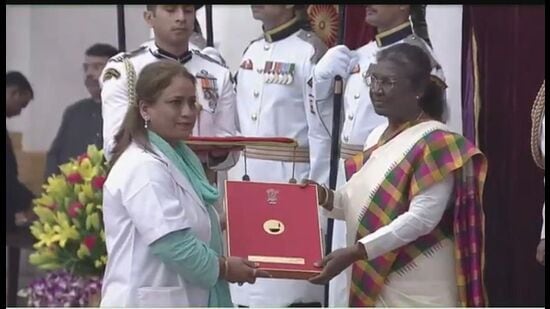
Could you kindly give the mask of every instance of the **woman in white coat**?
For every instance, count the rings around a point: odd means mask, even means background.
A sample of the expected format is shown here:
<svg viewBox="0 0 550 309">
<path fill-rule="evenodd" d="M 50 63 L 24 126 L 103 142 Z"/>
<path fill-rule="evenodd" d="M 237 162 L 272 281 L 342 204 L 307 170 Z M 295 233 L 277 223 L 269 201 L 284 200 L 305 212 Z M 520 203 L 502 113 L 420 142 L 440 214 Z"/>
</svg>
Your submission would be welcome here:
<svg viewBox="0 0 550 309">
<path fill-rule="evenodd" d="M 146 66 L 141 72 L 135 86 L 135 102 L 131 102 L 122 126 L 117 136 L 109 173 L 104 188 L 104 218 L 108 260 L 103 282 L 101 306 L 120 307 L 232 306 L 227 282 L 253 283 L 258 276 L 270 276 L 265 272 L 258 270 L 255 264 L 244 259 L 223 256 L 218 215 L 212 205 L 219 199 L 217 189 L 209 184 L 199 159 L 182 141 L 192 133 L 198 111 L 195 92 L 195 78 L 176 62 L 160 61 Z"/>
</svg>

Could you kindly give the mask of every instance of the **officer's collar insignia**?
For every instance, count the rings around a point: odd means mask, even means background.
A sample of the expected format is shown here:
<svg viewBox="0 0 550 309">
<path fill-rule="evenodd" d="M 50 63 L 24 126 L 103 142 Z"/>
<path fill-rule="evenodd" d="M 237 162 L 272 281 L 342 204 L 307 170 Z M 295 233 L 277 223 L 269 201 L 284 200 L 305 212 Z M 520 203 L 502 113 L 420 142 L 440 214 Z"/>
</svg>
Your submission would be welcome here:
<svg viewBox="0 0 550 309">
<path fill-rule="evenodd" d="M 241 63 L 240 68 L 247 70 L 253 70 L 253 64 L 251 60 L 252 59 L 247 59 L 245 60 Z"/>
<path fill-rule="evenodd" d="M 179 62 L 182 64 L 184 64 L 190 60 L 191 60 L 193 53 L 189 50 L 179 56 L 177 56 L 166 51 L 160 48 L 154 44 L 153 43 L 151 47 L 150 45 L 150 50 L 153 55 L 158 58 L 162 58 L 174 60 Z"/>
<path fill-rule="evenodd" d="M 296 16 L 286 23 L 279 26 L 273 29 L 264 32 L 264 39 L 268 42 L 273 42 L 278 41 L 284 39 L 288 37 L 296 32 L 301 29 L 301 24 Z"/>
<path fill-rule="evenodd" d="M 351 74 L 359 73 L 360 71 L 360 65 L 358 64 L 356 64 L 352 69 L 350 73 Z"/>
<path fill-rule="evenodd" d="M 103 77 L 103 82 L 105 82 L 112 78 L 117 79 L 120 77 L 120 72 L 113 68 L 108 68 L 104 74 Z"/>
<path fill-rule="evenodd" d="M 402 40 L 413 33 L 412 27 L 409 21 L 408 21 L 398 26 L 378 34 L 375 37 L 376 42 L 378 47 L 382 47 L 390 45 Z"/>
</svg>

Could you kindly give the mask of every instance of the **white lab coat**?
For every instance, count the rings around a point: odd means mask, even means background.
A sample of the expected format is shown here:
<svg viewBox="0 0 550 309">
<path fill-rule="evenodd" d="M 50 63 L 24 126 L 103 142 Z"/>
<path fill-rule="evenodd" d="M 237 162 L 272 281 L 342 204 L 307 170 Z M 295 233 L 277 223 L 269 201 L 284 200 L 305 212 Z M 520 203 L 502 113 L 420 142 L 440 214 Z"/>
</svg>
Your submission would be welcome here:
<svg viewBox="0 0 550 309">
<path fill-rule="evenodd" d="M 211 236 L 211 224 L 208 212 L 188 180 L 161 152 L 154 148 L 156 153 L 152 153 L 135 144 L 131 145 L 118 160 L 109 174 L 104 186 L 103 217 L 105 229 L 108 258 L 103 284 L 101 307 L 187 307 L 208 305 L 209 290 L 190 283 L 152 254 L 149 246 L 155 241 L 172 232 L 189 228 L 199 240 L 209 244 Z"/>
</svg>

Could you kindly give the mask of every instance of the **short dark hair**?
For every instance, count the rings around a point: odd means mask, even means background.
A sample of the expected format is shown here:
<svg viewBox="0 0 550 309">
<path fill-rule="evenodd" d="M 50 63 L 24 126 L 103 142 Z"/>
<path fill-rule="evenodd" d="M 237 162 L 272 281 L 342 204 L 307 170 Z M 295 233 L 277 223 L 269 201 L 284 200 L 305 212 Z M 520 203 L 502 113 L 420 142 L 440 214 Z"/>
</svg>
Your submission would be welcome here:
<svg viewBox="0 0 550 309">
<path fill-rule="evenodd" d="M 88 56 L 103 57 L 110 58 L 114 56 L 120 52 L 117 49 L 111 45 L 103 43 L 96 43 L 88 48 L 85 53 L 86 56 Z"/>
<path fill-rule="evenodd" d="M 421 87 L 424 82 L 424 95 L 419 99 L 419 104 L 423 111 L 431 117 L 442 122 L 446 107 L 445 98 L 445 90 L 438 85 L 436 81 L 431 78 L 432 65 L 429 57 L 426 51 L 418 46 L 405 43 L 400 43 L 382 50 L 377 55 L 377 61 L 383 60 L 392 62 L 396 65 L 405 69 L 408 78 L 414 87 Z"/>
<path fill-rule="evenodd" d="M 34 93 L 32 87 L 29 82 L 27 78 L 20 72 L 16 71 L 10 71 L 6 73 L 6 87 L 8 87 L 13 86 L 18 88 L 18 90 L 22 91 L 26 91 L 30 93 L 32 98 L 34 97 Z"/>
</svg>

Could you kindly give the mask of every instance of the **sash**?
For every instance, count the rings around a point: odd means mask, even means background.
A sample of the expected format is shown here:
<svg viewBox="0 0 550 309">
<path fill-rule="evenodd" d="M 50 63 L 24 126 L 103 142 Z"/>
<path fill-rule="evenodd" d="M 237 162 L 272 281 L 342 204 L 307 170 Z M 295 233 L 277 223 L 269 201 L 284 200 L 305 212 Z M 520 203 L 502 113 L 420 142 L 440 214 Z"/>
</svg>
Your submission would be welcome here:
<svg viewBox="0 0 550 309">
<path fill-rule="evenodd" d="M 484 215 L 482 207 L 482 194 L 487 168 L 486 158 L 474 145 L 462 136 L 448 131 L 443 124 L 431 125 L 436 121 L 429 121 L 406 128 L 391 139 L 384 141 L 346 161 L 345 165 L 348 179 L 364 165 L 368 168 L 370 155 L 378 150 L 393 151 L 404 154 L 391 164 L 362 209 L 356 236 L 358 240 L 386 225 L 408 210 L 411 199 L 420 192 L 453 172 L 455 179 L 452 201 L 454 205 L 444 215 L 437 227 L 430 233 L 405 246 L 369 261 L 364 260 L 353 263 L 349 306 L 367 307 L 375 305 L 386 279 L 390 273 L 402 270 L 421 254 L 429 254 L 444 238 L 453 238 L 455 246 L 457 285 L 459 293 L 459 304 L 463 306 L 486 306 L 486 296 L 483 280 L 484 254 Z M 408 143 L 404 148 L 403 143 Z"/>
</svg>

